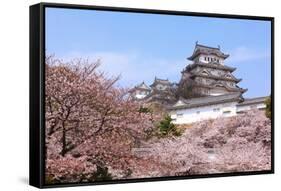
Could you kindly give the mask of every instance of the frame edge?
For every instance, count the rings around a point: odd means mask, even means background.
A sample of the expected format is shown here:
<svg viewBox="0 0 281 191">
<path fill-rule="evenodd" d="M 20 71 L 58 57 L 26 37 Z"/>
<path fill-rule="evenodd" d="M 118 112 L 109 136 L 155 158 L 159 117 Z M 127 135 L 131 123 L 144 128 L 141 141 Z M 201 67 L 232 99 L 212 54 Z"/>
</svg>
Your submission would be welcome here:
<svg viewBox="0 0 281 191">
<path fill-rule="evenodd" d="M 41 30 L 41 4 L 36 4 L 29 7 L 29 69 L 29 115 L 29 184 L 38 188 L 42 188 L 42 178 L 41 164 L 42 158 L 41 151 L 42 153 L 41 144 L 41 135 L 42 129 L 40 123 L 40 74 L 41 66 L 40 62 L 41 48 L 41 39 L 42 35 Z"/>
</svg>

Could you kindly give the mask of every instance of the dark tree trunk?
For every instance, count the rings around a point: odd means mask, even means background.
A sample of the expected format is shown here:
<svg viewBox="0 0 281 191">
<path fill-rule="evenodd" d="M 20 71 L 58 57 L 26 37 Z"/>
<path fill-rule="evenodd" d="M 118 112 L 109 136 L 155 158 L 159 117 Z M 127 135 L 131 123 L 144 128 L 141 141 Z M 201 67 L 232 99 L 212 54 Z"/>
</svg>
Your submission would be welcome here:
<svg viewBox="0 0 281 191">
<path fill-rule="evenodd" d="M 66 153 L 66 135 L 65 122 L 63 122 L 62 125 L 62 146 L 61 155 L 64 157 Z"/>
</svg>

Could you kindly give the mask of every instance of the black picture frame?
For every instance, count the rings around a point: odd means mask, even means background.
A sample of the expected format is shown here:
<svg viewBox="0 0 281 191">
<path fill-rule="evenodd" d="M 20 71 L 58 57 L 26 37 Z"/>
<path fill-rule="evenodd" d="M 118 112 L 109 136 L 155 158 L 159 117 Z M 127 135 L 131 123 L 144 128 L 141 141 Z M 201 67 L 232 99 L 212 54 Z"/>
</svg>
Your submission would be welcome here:
<svg viewBox="0 0 281 191">
<path fill-rule="evenodd" d="M 30 6 L 30 55 L 30 101 L 30 109 L 29 150 L 29 184 L 36 187 L 41 188 L 61 187 L 72 186 L 96 185 L 103 184 L 129 183 L 153 181 L 162 181 L 184 179 L 219 177 L 251 175 L 266 174 L 270 174 L 274 173 L 274 17 L 267 17 L 243 15 L 222 14 L 212 13 L 202 13 L 165 10 L 143 9 L 116 7 L 110 7 L 86 5 L 60 4 L 56 3 L 40 3 L 35 5 Z M 97 10 L 119 12 L 148 13 L 156 14 L 192 16 L 218 18 L 229 18 L 254 20 L 271 21 L 271 91 L 272 124 L 271 137 L 271 170 L 261 171 L 226 173 L 199 175 L 168 177 L 147 178 L 141 179 L 118 180 L 86 183 L 71 183 L 46 185 L 44 182 L 45 178 L 44 174 L 45 168 L 45 114 L 44 100 L 45 92 L 44 88 L 45 76 L 45 9 L 50 7 L 55 8 L 80 9 L 91 10 Z"/>
</svg>

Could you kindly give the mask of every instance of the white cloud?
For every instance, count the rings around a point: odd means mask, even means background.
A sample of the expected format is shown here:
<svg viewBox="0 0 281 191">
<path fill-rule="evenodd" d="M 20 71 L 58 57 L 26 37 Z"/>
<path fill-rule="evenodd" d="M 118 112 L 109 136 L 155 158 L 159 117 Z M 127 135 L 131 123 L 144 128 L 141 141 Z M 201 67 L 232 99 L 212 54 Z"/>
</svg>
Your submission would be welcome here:
<svg viewBox="0 0 281 191">
<path fill-rule="evenodd" d="M 101 52 L 85 53 L 73 52 L 66 55 L 61 59 L 68 60 L 75 58 L 86 58 L 90 60 L 95 60 L 100 59 L 102 64 L 101 65 L 100 70 L 105 72 L 109 76 L 116 76 L 121 75 L 120 83 L 119 84 L 123 86 L 131 87 L 135 85 L 144 81 L 149 84 L 153 81 L 155 76 L 162 78 L 167 78 L 172 81 L 178 81 L 181 76 L 181 70 L 187 65 L 187 61 L 184 59 L 180 60 L 176 60 L 159 58 L 147 58 L 143 55 L 141 53 L 132 51 L 133 52 Z"/>
<path fill-rule="evenodd" d="M 153 58 L 149 58 L 145 57 L 142 53 L 137 51 L 125 52 L 118 52 L 100 51 L 98 52 L 91 52 L 87 53 L 75 52 L 71 52 L 63 56 L 62 59 L 67 60 L 67 61 L 74 58 L 85 58 L 94 61 L 100 59 L 102 64 L 99 70 L 106 73 L 109 77 L 121 75 L 119 85 L 131 87 L 143 81 L 150 85 L 153 81 L 155 76 L 166 79 L 167 78 L 171 81 L 178 82 L 181 76 L 181 72 L 184 67 L 189 63 L 183 58 L 175 59 Z M 230 56 L 226 64 L 235 65 L 242 63 L 240 62 L 257 63 L 253 61 L 266 58 L 270 58 L 269 53 L 256 50 L 243 46 L 241 46 L 229 52 Z"/>
</svg>

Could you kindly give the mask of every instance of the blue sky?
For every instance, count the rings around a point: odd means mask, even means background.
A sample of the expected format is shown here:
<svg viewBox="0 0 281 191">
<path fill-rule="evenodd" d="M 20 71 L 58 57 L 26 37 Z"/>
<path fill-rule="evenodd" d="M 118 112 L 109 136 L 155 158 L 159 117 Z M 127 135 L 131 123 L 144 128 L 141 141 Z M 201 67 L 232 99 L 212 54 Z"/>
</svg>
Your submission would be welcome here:
<svg viewBox="0 0 281 191">
<path fill-rule="evenodd" d="M 234 73 L 235 77 L 244 79 L 239 83 L 239 87 L 248 88 L 248 92 L 244 93 L 244 97 L 252 97 L 269 95 L 271 91 L 270 86 L 271 74 L 271 30 L 269 21 L 262 21 L 200 17 L 161 15 L 133 13 L 110 12 L 100 11 L 69 9 L 47 8 L 46 13 L 46 50 L 47 54 L 53 54 L 57 57 L 65 60 L 69 60 L 73 58 L 87 58 L 94 61 L 100 58 L 102 63 L 100 69 L 106 72 L 108 76 L 122 75 L 118 85 L 126 87 L 131 87 L 144 81 L 150 86 L 155 76 L 162 78 L 167 78 L 171 81 L 175 82 L 179 81 L 181 75 L 180 71 L 190 62 L 186 58 L 192 54 L 196 40 L 201 44 L 215 47 L 220 45 L 222 51 L 231 55 L 226 61 L 226 65 L 237 67 L 237 69 Z"/>
</svg>

